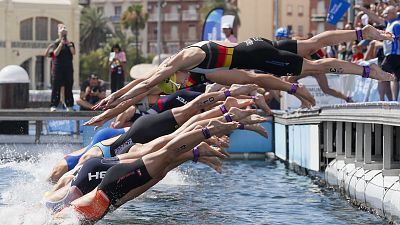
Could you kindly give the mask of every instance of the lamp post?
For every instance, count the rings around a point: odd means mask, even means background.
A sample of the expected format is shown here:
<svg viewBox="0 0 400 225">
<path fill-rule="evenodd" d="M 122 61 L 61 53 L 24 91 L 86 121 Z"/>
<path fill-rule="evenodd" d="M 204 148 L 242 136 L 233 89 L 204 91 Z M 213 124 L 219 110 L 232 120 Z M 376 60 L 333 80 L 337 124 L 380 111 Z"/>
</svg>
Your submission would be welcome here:
<svg viewBox="0 0 400 225">
<path fill-rule="evenodd" d="M 161 18 L 161 0 L 158 0 L 157 5 L 157 14 L 158 18 L 157 23 L 157 48 L 158 62 L 160 65 L 161 61 Z"/>
</svg>

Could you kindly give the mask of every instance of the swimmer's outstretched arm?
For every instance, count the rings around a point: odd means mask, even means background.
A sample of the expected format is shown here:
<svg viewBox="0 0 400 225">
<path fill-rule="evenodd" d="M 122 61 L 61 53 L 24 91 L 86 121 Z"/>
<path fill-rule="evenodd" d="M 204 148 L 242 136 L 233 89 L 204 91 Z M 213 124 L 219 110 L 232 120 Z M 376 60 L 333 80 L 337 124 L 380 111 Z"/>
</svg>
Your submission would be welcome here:
<svg viewBox="0 0 400 225">
<path fill-rule="evenodd" d="M 141 82 L 125 94 L 113 102 L 108 102 L 105 108 L 110 108 L 114 107 L 122 102 L 135 97 L 149 90 L 157 85 L 164 80 L 170 77 L 179 70 L 184 70 L 189 69 L 201 63 L 205 56 L 205 53 L 201 49 L 197 48 L 186 48 L 175 55 L 165 60 L 159 67 L 157 71 L 152 73 L 149 78 Z"/>
<path fill-rule="evenodd" d="M 135 86 L 144 80 L 145 79 L 135 79 L 126 85 L 122 88 L 111 94 L 105 98 L 103 99 L 95 105 L 94 105 L 92 109 L 97 110 L 97 109 L 101 109 L 109 102 L 111 102 L 118 98 L 126 93 Z"/>
<path fill-rule="evenodd" d="M 83 124 L 83 125 L 88 126 L 101 126 L 106 122 L 111 119 L 115 117 L 119 114 L 123 112 L 133 105 L 140 101 L 141 100 L 150 93 L 151 90 L 133 98 L 128 100 L 121 103 L 116 107 L 109 109 L 108 109 L 99 115 L 96 116 L 92 118 L 88 121 Z"/>
</svg>

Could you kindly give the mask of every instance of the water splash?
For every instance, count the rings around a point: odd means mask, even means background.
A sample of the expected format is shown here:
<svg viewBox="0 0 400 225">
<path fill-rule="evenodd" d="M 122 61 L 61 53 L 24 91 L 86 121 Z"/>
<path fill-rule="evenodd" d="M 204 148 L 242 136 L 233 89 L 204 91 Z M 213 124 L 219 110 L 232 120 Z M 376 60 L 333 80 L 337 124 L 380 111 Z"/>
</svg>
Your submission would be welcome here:
<svg viewBox="0 0 400 225">
<path fill-rule="evenodd" d="M 17 148 L 16 145 L 1 146 L 3 152 L 0 167 L 3 179 L 9 180 L 3 184 L 1 188 L 0 199 L 0 224 L 14 225 L 43 224 L 53 224 L 51 212 L 46 209 L 42 203 L 42 198 L 45 192 L 52 187 L 46 180 L 46 179 L 53 167 L 62 157 L 66 149 L 47 145 L 43 146 L 31 145 L 30 151 L 41 149 L 39 154 L 37 150 L 35 155 Z M 64 224 L 78 224 L 76 219 L 66 220 Z"/>
</svg>

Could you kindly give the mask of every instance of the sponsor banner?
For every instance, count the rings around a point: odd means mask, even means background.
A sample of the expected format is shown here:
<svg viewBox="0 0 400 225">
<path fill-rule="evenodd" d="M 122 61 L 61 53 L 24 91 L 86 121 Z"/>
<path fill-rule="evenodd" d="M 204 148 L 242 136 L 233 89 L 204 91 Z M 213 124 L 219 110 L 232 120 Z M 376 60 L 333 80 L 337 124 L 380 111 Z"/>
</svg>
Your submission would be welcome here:
<svg viewBox="0 0 400 225">
<path fill-rule="evenodd" d="M 75 129 L 75 121 L 73 120 L 49 120 L 47 124 L 49 134 L 73 134 Z"/>
<path fill-rule="evenodd" d="M 340 104 L 345 102 L 344 100 L 336 98 L 332 96 L 325 94 L 321 89 L 315 78 L 311 77 L 305 77 L 307 78 L 300 79 L 298 83 L 304 84 L 310 92 L 314 97 L 316 101 L 316 105 L 319 106 L 334 104 Z M 301 104 L 300 100 L 296 97 L 285 92 L 281 92 L 283 93 L 283 98 L 284 104 L 281 106 L 285 107 L 282 109 L 295 109 L 299 108 Z M 330 75 L 326 77 L 328 78 L 329 87 L 342 91 L 341 84 L 342 84 L 341 79 L 338 75 Z"/>
</svg>

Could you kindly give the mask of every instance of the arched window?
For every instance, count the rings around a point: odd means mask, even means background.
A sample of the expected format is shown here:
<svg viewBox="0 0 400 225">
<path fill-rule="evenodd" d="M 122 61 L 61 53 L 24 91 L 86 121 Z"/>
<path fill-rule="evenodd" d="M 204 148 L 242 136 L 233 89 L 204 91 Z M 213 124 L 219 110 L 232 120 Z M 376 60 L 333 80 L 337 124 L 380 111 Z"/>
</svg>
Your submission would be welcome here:
<svg viewBox="0 0 400 225">
<path fill-rule="evenodd" d="M 36 17 L 35 20 L 35 40 L 40 40 L 42 41 L 47 40 L 49 39 L 48 32 L 48 18 L 46 17 Z"/>
<path fill-rule="evenodd" d="M 21 21 L 20 26 L 20 40 L 33 40 L 33 18 L 31 18 Z"/>
<path fill-rule="evenodd" d="M 56 40 L 58 37 L 58 24 L 62 23 L 63 22 L 53 19 L 51 19 L 50 30 L 51 38 L 50 36 L 51 40 Z"/>
</svg>

